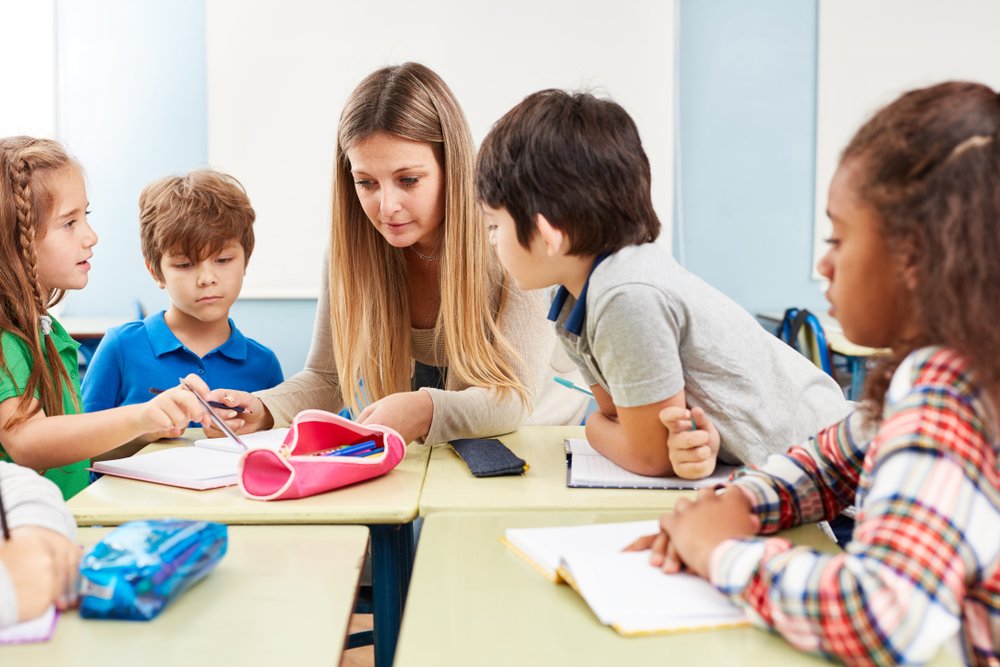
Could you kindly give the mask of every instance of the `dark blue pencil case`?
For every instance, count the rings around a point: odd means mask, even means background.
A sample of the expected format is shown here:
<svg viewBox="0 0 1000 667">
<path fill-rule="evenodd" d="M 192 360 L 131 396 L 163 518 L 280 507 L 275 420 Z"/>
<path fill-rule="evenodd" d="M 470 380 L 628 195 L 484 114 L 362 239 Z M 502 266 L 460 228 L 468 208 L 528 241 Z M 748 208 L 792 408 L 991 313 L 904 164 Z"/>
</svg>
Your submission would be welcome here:
<svg viewBox="0 0 1000 667">
<path fill-rule="evenodd" d="M 227 548 L 227 526 L 215 523 L 167 519 L 127 522 L 109 533 L 84 556 L 81 563 L 80 615 L 86 618 L 133 620 L 150 620 L 156 617 L 168 603 L 209 573 L 224 555 Z"/>
</svg>

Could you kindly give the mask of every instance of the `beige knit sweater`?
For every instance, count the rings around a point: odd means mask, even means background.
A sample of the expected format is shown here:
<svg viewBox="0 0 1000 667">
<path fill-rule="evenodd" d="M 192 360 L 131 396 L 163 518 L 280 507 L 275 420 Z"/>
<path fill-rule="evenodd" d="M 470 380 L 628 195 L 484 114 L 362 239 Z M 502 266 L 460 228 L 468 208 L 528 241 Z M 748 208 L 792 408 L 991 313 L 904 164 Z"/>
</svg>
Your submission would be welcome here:
<svg viewBox="0 0 1000 667">
<path fill-rule="evenodd" d="M 433 444 L 458 438 L 493 436 L 513 431 L 523 424 L 580 424 L 589 401 L 584 394 L 564 388 L 553 381 L 555 375 L 566 377 L 580 385 L 582 379 L 572 362 L 557 343 L 552 323 L 546 319 L 548 304 L 546 291 L 522 292 L 510 286 L 508 297 L 498 327 L 521 357 L 515 365 L 517 374 L 533 396 L 533 403 L 530 413 L 515 395 L 502 399 L 495 390 L 468 386 L 453 374 L 448 374 L 445 390 L 424 388 L 431 396 L 434 408 L 430 429 L 424 441 Z M 323 279 L 310 350 L 303 370 L 276 387 L 257 393 L 274 418 L 275 427 L 288 425 L 299 411 L 313 407 L 335 412 L 344 406 L 332 349 L 331 308 L 328 283 Z M 429 366 L 448 367 L 443 336 L 436 337 L 433 330 L 411 329 L 412 358 Z"/>
</svg>

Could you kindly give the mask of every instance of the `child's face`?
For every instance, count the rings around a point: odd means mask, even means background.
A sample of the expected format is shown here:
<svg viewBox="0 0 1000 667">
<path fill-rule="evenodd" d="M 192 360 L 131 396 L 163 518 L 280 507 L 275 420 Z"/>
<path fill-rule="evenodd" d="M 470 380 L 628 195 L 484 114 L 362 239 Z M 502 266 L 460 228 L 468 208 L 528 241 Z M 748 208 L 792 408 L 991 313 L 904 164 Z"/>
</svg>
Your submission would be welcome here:
<svg viewBox="0 0 1000 667">
<path fill-rule="evenodd" d="M 908 290 L 905 286 L 902 263 L 889 249 L 880 231 L 880 219 L 874 209 L 858 198 L 856 181 L 860 174 L 856 162 L 846 162 L 839 167 L 830 185 L 827 211 L 833 227 L 828 250 L 818 263 L 818 271 L 831 282 L 826 295 L 831 305 L 829 313 L 838 319 L 847 338 L 856 344 L 874 347 L 887 347 L 899 340 L 909 326 Z"/>
<path fill-rule="evenodd" d="M 360 142 L 345 152 L 350 161 L 358 199 L 369 220 L 390 245 L 399 248 L 414 246 L 422 252 L 436 255 L 439 249 L 440 232 L 444 217 L 444 173 L 436 152 L 430 143 L 414 141 L 386 133 L 378 133 Z"/>
<path fill-rule="evenodd" d="M 211 255 L 196 263 L 182 254 L 164 253 L 160 263 L 163 281 L 157 280 L 158 285 L 167 290 L 173 308 L 192 319 L 206 323 L 212 323 L 228 318 L 230 308 L 240 293 L 246 269 L 245 253 L 239 241 L 233 238 L 227 242 L 218 253 Z"/>
<path fill-rule="evenodd" d="M 505 208 L 495 209 L 484 205 L 483 210 L 491 244 L 494 248 L 501 263 L 513 279 L 519 289 L 524 290 L 538 289 L 557 284 L 559 280 L 553 273 L 551 260 L 547 255 L 547 248 L 541 235 L 536 231 L 528 248 L 523 247 L 518 240 L 515 223 L 513 219 Z"/>
<path fill-rule="evenodd" d="M 44 292 L 56 289 L 81 289 L 87 285 L 91 266 L 89 261 L 93 255 L 92 248 L 98 241 L 98 237 L 87 221 L 88 198 L 82 172 L 77 166 L 68 166 L 49 175 L 49 186 L 53 195 L 51 217 L 42 224 L 36 241 L 37 269 L 38 280 Z"/>
</svg>

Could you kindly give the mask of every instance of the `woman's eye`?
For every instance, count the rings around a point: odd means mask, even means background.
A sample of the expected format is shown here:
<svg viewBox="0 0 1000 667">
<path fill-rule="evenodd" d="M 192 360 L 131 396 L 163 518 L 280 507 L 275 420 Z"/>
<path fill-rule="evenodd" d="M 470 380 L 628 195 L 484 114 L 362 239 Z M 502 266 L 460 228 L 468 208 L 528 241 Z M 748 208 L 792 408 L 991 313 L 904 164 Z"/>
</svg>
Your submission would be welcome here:
<svg viewBox="0 0 1000 667">
<path fill-rule="evenodd" d="M 359 179 L 355 181 L 355 185 L 359 188 L 363 189 L 368 190 L 372 189 L 374 183 L 370 180 L 364 179 Z"/>
<path fill-rule="evenodd" d="M 419 179 L 416 177 L 404 177 L 399 180 L 401 184 L 407 187 L 413 187 L 419 183 Z"/>
</svg>

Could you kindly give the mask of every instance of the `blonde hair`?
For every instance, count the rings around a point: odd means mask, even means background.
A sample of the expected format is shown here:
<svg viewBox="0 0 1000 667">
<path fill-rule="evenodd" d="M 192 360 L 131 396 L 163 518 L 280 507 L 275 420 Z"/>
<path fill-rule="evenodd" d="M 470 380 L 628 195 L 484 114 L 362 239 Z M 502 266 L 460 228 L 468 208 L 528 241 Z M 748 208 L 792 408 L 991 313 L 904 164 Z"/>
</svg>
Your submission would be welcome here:
<svg viewBox="0 0 1000 667">
<path fill-rule="evenodd" d="M 330 275 L 331 311 L 334 353 L 344 401 L 356 412 L 366 400 L 375 401 L 390 394 L 409 390 L 412 371 L 406 265 L 402 250 L 387 244 L 365 215 L 356 193 L 347 150 L 379 132 L 431 144 L 443 164 L 445 209 L 440 266 L 440 308 L 434 330 L 444 335 L 449 371 L 473 387 L 495 388 L 504 398 L 514 392 L 527 406 L 529 393 L 514 371 L 515 352 L 496 325 L 505 300 L 506 277 L 490 248 L 473 190 L 474 148 L 466 120 L 450 89 L 432 70 L 414 62 L 380 69 L 364 79 L 351 95 L 341 115 L 335 159 L 333 190 L 333 221 Z"/>
<path fill-rule="evenodd" d="M 40 318 L 66 294 L 62 289 L 44 291 L 38 281 L 36 242 L 45 236 L 47 222 L 53 212 L 55 196 L 50 187 L 51 175 L 63 169 L 80 167 L 56 141 L 22 136 L 0 138 L 0 252 L 0 330 L 17 336 L 27 344 L 31 357 L 31 368 L 23 396 L 28 397 L 38 396 L 39 401 L 22 400 L 4 427 L 9 429 L 25 421 L 43 409 L 47 415 L 63 415 L 62 390 L 71 385 L 68 373 L 50 336 L 40 334 Z M 11 375 L 6 359 L 0 349 L 1 372 Z M 77 410 L 79 405 L 75 392 L 70 392 Z"/>
<path fill-rule="evenodd" d="M 231 175 L 208 169 L 194 170 L 185 176 L 172 176 L 152 182 L 143 189 L 139 199 L 140 217 L 140 234 L 142 253 L 154 276 L 162 281 L 161 259 L 165 253 L 181 252 L 193 262 L 197 262 L 217 252 L 231 239 L 239 240 L 248 263 L 255 244 L 253 227 L 255 213 L 241 183 Z"/>
</svg>

